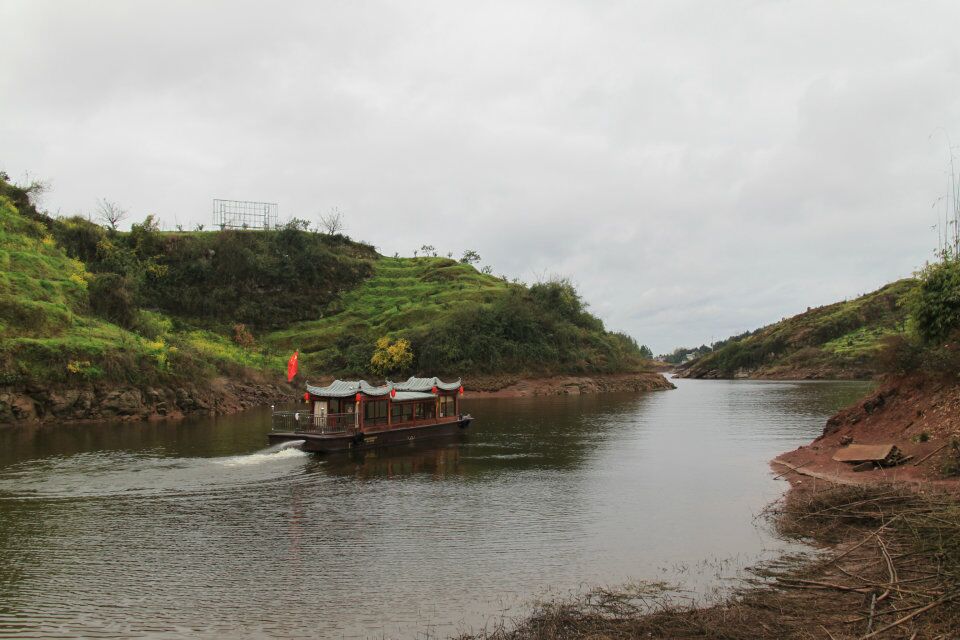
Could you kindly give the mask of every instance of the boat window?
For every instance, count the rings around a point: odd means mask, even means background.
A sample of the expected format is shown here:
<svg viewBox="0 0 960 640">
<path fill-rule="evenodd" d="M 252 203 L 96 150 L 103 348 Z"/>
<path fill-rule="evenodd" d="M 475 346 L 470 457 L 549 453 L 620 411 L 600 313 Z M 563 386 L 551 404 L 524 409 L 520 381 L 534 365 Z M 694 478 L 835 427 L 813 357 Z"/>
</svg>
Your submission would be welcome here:
<svg viewBox="0 0 960 640">
<path fill-rule="evenodd" d="M 397 403 L 392 405 L 392 422 L 397 423 L 411 421 L 413 418 L 414 406 L 410 403 L 405 403 L 401 404 Z"/>
<path fill-rule="evenodd" d="M 387 408 L 388 404 L 386 400 L 380 400 L 376 401 L 371 401 L 364 403 L 364 425 L 371 425 L 386 424 L 387 420 Z"/>
<path fill-rule="evenodd" d="M 329 411 L 334 414 L 339 414 L 353 412 L 355 401 L 353 398 L 341 398 L 337 399 L 331 399 Z"/>
<path fill-rule="evenodd" d="M 434 418 L 436 409 L 434 401 L 430 401 L 426 402 L 420 402 L 416 403 L 417 419 Z"/>
<path fill-rule="evenodd" d="M 454 396 L 445 395 L 440 398 L 440 405 L 441 417 L 450 417 L 456 414 L 456 400 Z"/>
</svg>

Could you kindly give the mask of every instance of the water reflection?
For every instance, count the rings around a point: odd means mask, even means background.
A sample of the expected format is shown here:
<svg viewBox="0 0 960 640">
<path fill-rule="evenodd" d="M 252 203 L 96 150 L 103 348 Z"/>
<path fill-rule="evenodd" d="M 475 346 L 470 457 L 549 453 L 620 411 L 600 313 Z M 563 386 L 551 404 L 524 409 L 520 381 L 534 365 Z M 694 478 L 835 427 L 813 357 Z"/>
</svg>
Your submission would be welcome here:
<svg viewBox="0 0 960 640">
<path fill-rule="evenodd" d="M 810 439 L 834 409 L 863 393 L 865 385 L 680 381 L 678 390 L 663 393 L 473 401 L 469 409 L 479 420 L 461 438 L 347 455 L 320 457 L 265 446 L 267 415 L 261 411 L 227 418 L 151 424 L 128 423 L 0 430 L 0 635 L 81 635 L 410 637 L 427 632 L 438 637 L 485 623 L 505 611 L 512 616 L 531 595 L 632 578 L 679 577 L 701 590 L 783 544 L 752 524 L 752 516 L 780 490 L 765 464 L 773 454 Z M 725 570 L 692 577 L 687 569 L 705 561 L 723 564 Z"/>
<path fill-rule="evenodd" d="M 465 475 L 466 469 L 461 458 L 461 446 L 466 443 L 466 437 L 453 437 L 454 442 L 445 444 L 432 444 L 428 442 L 411 444 L 389 449 L 363 451 L 332 456 L 323 470 L 330 475 L 345 476 L 361 479 L 384 478 L 398 478 L 406 476 L 424 474 L 436 479 Z"/>
</svg>

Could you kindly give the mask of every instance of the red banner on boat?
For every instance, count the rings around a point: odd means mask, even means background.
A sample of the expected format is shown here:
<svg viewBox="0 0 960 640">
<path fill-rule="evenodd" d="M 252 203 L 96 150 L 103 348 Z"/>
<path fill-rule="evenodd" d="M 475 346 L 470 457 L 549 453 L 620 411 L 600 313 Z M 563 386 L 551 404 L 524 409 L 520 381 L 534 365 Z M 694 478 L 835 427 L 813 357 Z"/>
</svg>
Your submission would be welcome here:
<svg viewBox="0 0 960 640">
<path fill-rule="evenodd" d="M 292 382 L 292 381 L 298 372 L 298 351 L 295 351 L 288 361 L 287 366 L 287 372 L 288 382 Z"/>
</svg>

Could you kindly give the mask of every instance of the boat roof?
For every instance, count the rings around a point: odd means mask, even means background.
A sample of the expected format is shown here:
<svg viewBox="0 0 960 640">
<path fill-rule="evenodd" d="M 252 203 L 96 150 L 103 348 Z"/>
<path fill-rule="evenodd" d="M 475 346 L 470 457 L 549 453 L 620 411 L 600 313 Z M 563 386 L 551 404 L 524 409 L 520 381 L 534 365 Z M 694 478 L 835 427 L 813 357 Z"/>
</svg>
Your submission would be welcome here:
<svg viewBox="0 0 960 640">
<path fill-rule="evenodd" d="M 415 400 L 427 400 L 437 398 L 434 394 L 430 393 L 416 392 L 400 392 L 398 391 L 394 397 L 390 397 L 392 401 L 397 402 Z"/>
<path fill-rule="evenodd" d="M 306 389 L 311 395 L 336 398 L 343 397 L 349 397 L 359 393 L 369 396 L 387 396 L 393 390 L 397 391 L 394 401 L 425 399 L 436 397 L 431 391 L 435 387 L 440 391 L 456 391 L 462 384 L 459 378 L 454 382 L 444 382 L 436 377 L 425 378 L 411 377 L 404 382 L 392 382 L 388 380 L 386 384 L 377 386 L 370 384 L 364 380 L 334 380 L 330 385 L 323 387 L 307 384 Z"/>
</svg>

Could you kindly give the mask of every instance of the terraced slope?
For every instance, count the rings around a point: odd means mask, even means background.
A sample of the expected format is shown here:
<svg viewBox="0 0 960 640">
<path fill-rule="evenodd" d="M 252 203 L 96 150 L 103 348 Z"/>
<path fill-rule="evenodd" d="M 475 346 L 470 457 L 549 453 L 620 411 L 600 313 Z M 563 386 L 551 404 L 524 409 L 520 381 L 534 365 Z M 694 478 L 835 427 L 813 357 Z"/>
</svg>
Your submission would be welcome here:
<svg viewBox="0 0 960 640">
<path fill-rule="evenodd" d="M 540 374 L 633 371 L 646 365 L 635 342 L 625 335 L 606 332 L 601 322 L 586 311 L 575 290 L 566 282 L 549 282 L 528 287 L 478 272 L 474 267 L 444 258 L 378 258 L 371 277 L 327 306 L 321 319 L 298 323 L 265 336 L 265 342 L 280 353 L 299 348 L 307 373 L 367 373 L 376 340 L 381 337 L 405 338 L 411 341 L 415 371 L 430 371 L 442 374 L 520 372 Z"/>
</svg>

